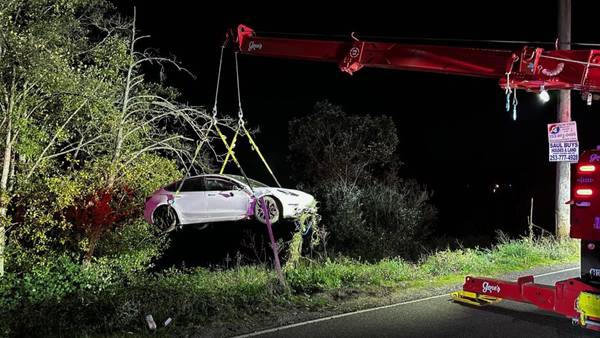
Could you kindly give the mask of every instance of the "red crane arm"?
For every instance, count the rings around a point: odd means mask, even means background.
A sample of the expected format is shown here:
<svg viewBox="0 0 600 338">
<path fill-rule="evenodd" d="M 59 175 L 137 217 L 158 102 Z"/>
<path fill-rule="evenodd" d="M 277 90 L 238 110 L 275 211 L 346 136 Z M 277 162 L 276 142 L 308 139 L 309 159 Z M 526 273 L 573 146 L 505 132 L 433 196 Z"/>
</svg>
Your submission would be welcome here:
<svg viewBox="0 0 600 338">
<path fill-rule="evenodd" d="M 547 51 L 541 48 L 525 47 L 515 51 L 509 50 L 487 49 L 426 45 L 416 45 L 385 42 L 315 40 L 258 36 L 250 27 L 239 25 L 237 31 L 237 45 L 241 53 L 250 55 L 337 63 L 342 71 L 352 74 L 364 67 L 368 67 L 417 71 L 494 78 L 498 79 L 501 86 L 505 87 L 508 78 L 510 87 L 532 91 L 564 89 L 580 90 L 584 93 L 600 92 L 600 50 L 557 50 Z"/>
</svg>

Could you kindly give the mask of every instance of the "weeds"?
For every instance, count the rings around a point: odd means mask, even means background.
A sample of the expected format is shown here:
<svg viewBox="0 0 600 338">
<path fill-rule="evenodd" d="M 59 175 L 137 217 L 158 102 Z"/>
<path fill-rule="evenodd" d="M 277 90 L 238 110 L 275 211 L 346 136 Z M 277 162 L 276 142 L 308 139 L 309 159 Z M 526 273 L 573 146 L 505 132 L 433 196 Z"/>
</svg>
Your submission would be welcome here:
<svg viewBox="0 0 600 338">
<path fill-rule="evenodd" d="M 466 274 L 493 275 L 537 266 L 576 262 L 578 258 L 578 241 L 558 242 L 549 238 L 511 240 L 501 236 L 499 243 L 491 249 L 475 249 L 441 250 L 424 257 L 418 263 L 411 263 L 399 258 L 385 259 L 375 263 L 366 263 L 347 258 L 328 259 L 321 262 L 303 260 L 294 269 L 285 269 L 289 289 L 283 292 L 278 289 L 275 274 L 265 266 L 240 266 L 227 270 L 210 270 L 203 268 L 184 270 L 171 269 L 154 275 L 141 271 L 131 274 L 123 274 L 108 266 L 95 266 L 99 261 L 83 268 L 64 257 L 54 263 L 26 273 L 18 277 L 10 273 L 1 278 L 0 291 L 0 334 L 54 336 L 66 332 L 76 332 L 80 335 L 91 334 L 103 334 L 127 331 L 145 333 L 144 316 L 151 313 L 158 322 L 172 317 L 173 321 L 169 326 L 169 333 L 184 333 L 215 321 L 228 322 L 276 312 L 272 309 L 317 308 L 333 305 L 339 295 L 352 294 L 362 291 L 375 291 L 414 288 L 460 281 Z M 329 294 L 334 297 L 322 298 L 318 294 Z"/>
</svg>

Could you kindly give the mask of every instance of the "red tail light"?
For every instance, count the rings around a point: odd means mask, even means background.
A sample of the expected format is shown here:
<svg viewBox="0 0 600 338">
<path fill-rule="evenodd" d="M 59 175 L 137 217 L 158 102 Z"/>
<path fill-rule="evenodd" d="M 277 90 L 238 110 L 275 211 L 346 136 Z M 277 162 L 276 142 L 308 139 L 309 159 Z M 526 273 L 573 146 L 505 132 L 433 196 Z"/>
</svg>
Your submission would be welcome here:
<svg viewBox="0 0 600 338">
<path fill-rule="evenodd" d="M 578 196 L 589 196 L 593 195 L 593 190 L 589 188 L 579 188 L 578 190 L 577 188 L 575 194 Z"/>
<path fill-rule="evenodd" d="M 594 165 L 580 165 L 578 168 L 579 172 L 587 172 L 585 173 L 591 172 L 595 172 L 596 170 L 596 166 Z"/>
</svg>

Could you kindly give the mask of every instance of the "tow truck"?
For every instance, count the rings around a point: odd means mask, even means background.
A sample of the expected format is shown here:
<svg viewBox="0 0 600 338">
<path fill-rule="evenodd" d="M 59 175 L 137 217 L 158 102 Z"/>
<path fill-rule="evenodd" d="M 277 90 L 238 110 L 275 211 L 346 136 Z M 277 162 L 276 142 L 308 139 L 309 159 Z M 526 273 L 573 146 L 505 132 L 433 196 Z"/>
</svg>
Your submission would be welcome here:
<svg viewBox="0 0 600 338">
<path fill-rule="evenodd" d="M 544 94 L 551 90 L 577 90 L 588 104 L 599 97 L 600 87 L 600 50 L 547 50 L 542 48 L 526 46 L 513 50 L 473 48 L 433 45 L 422 45 L 375 41 L 361 41 L 353 33 L 347 41 L 310 39 L 261 35 L 246 25 L 239 25 L 237 29 L 228 31 L 226 42 L 232 40 L 236 52 L 244 55 L 336 63 L 341 71 L 352 74 L 366 67 L 449 74 L 496 79 L 507 94 L 507 111 L 512 94 L 513 109 L 516 104 L 514 97 L 517 90 Z M 561 314 L 571 319 L 574 324 L 600 332 L 600 148 L 583 152 L 578 163 L 572 166 L 572 199 L 565 202 L 571 205 L 571 219 L 570 238 L 581 240 L 581 270 L 580 277 L 559 281 L 553 286 L 536 284 L 533 276 L 522 276 L 514 282 L 482 277 L 466 276 L 462 290 L 451 294 L 452 300 L 473 305 L 486 305 L 495 303 L 503 299 L 532 304 L 544 310 Z"/>
</svg>

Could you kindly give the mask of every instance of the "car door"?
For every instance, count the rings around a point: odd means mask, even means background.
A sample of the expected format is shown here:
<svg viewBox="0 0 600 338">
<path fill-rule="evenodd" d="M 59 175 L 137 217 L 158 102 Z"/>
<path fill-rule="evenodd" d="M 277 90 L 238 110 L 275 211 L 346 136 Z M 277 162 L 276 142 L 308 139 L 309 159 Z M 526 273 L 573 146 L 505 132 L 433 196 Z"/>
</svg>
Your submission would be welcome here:
<svg viewBox="0 0 600 338">
<path fill-rule="evenodd" d="M 250 198 L 248 194 L 236 183 L 226 179 L 214 177 L 207 177 L 205 180 L 207 217 L 214 220 L 237 220 L 246 217 Z"/>
<path fill-rule="evenodd" d="M 180 218 L 180 223 L 185 224 L 202 223 L 206 218 L 206 193 L 204 190 L 204 177 L 191 177 L 184 180 L 182 185 L 173 193 L 174 197 L 173 207 L 177 212 Z"/>
</svg>

